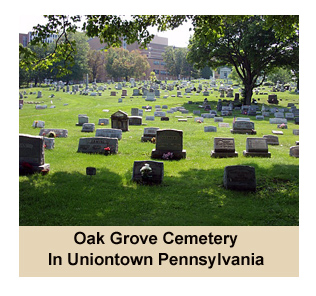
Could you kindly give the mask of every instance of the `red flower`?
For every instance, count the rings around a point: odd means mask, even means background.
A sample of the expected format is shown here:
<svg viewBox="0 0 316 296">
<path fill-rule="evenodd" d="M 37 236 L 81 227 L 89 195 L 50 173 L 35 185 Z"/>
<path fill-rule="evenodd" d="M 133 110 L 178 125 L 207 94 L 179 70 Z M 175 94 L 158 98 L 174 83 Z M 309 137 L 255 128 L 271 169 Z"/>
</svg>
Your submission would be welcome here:
<svg viewBox="0 0 316 296">
<path fill-rule="evenodd" d="M 110 151 L 110 147 L 105 147 L 104 150 L 106 151 Z"/>
</svg>

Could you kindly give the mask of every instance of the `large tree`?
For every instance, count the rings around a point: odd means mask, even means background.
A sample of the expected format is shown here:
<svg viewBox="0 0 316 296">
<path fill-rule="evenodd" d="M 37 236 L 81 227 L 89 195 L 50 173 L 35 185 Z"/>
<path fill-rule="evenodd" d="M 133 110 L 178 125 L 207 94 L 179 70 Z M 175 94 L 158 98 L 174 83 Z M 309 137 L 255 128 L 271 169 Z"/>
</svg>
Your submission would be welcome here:
<svg viewBox="0 0 316 296">
<path fill-rule="evenodd" d="M 246 84 L 246 103 L 249 103 L 253 81 L 253 76 L 257 76 L 257 64 L 261 70 L 264 63 L 264 69 L 271 68 L 278 63 L 284 64 L 292 54 L 292 66 L 298 71 L 298 59 L 294 58 L 298 56 L 293 54 L 298 43 L 298 16 L 275 16 L 271 15 L 259 16 L 233 16 L 209 15 L 205 16 L 195 15 L 191 16 L 181 15 L 134 15 L 128 18 L 115 15 L 90 15 L 82 17 L 78 16 L 53 15 L 47 16 L 47 24 L 35 26 L 34 31 L 36 38 L 31 42 L 38 43 L 51 34 L 60 34 L 54 52 L 45 58 L 39 60 L 30 51 L 26 51 L 20 46 L 20 55 L 24 54 L 19 65 L 26 67 L 32 65 L 41 66 L 53 59 L 64 60 L 65 68 L 68 61 L 72 62 L 74 58 L 73 51 L 76 44 L 68 38 L 69 33 L 78 30 L 78 23 L 83 20 L 82 28 L 86 33 L 88 37 L 99 37 L 102 43 L 107 43 L 108 47 L 121 45 L 123 37 L 129 45 L 135 41 L 145 47 L 155 36 L 148 31 L 151 26 L 156 26 L 158 31 L 172 30 L 188 20 L 192 22 L 194 33 L 191 49 L 196 45 L 201 44 L 195 47 L 201 54 L 198 60 L 206 59 L 218 64 L 223 64 L 219 58 L 215 58 L 211 45 L 216 42 L 219 46 L 222 42 L 227 44 L 231 50 L 235 50 L 231 56 L 230 64 L 238 63 L 242 73 L 243 80 Z M 284 55 L 282 59 L 278 59 L 272 54 L 282 50 Z M 267 59 L 259 60 L 256 55 L 262 56 L 264 51 L 268 54 Z M 268 47 L 264 41 L 265 39 L 276 42 Z M 250 73 L 248 65 L 251 57 L 255 59 L 256 63 L 251 63 Z M 241 43 L 249 44 L 244 48 L 239 47 Z M 249 35 L 247 31 L 253 31 L 258 33 Z M 259 76 L 266 74 L 262 70 Z M 230 36 L 230 39 L 225 39 L 224 36 Z M 240 38 L 248 35 L 246 39 Z M 233 32 L 228 32 L 229 27 Z M 292 42 L 295 37 L 297 42 Z"/>
<path fill-rule="evenodd" d="M 211 25 L 214 20 L 214 16 L 201 16 L 194 19 L 195 32 L 189 43 L 189 47 L 190 51 L 188 55 L 189 60 L 197 67 L 202 68 L 206 64 L 213 68 L 226 65 L 230 65 L 234 67 L 244 86 L 244 103 L 250 105 L 253 89 L 262 84 L 267 74 L 277 67 L 288 65 L 293 62 L 291 58 L 298 46 L 298 31 L 293 31 L 293 34 L 281 34 L 280 28 L 276 24 L 276 28 L 270 24 L 264 16 L 249 16 L 237 17 L 233 20 L 231 16 L 222 16 L 219 25 L 216 30 L 213 30 Z M 284 20 L 289 22 L 285 15 Z"/>
</svg>

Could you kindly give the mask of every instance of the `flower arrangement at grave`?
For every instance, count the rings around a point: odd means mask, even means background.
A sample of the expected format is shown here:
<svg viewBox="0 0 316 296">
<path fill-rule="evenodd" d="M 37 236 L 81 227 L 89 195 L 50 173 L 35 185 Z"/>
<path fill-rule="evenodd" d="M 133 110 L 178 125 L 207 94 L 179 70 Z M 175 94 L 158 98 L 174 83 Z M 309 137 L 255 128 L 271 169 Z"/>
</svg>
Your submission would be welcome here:
<svg viewBox="0 0 316 296">
<path fill-rule="evenodd" d="M 151 143 L 155 144 L 156 142 L 156 138 L 154 137 L 150 140 L 151 142 Z"/>
<path fill-rule="evenodd" d="M 164 153 L 162 156 L 162 159 L 167 160 L 171 160 L 173 157 L 174 156 L 172 152 L 166 152 L 168 153 Z"/>
<path fill-rule="evenodd" d="M 145 163 L 143 167 L 140 170 L 141 176 L 143 181 L 147 181 L 151 179 L 152 177 L 152 169 L 149 164 Z"/>
<path fill-rule="evenodd" d="M 110 153 L 110 147 L 105 147 L 104 149 L 104 153 L 105 155 L 109 155 Z"/>
<path fill-rule="evenodd" d="M 102 121 L 100 125 L 103 126 L 104 126 L 104 123 Z"/>
<path fill-rule="evenodd" d="M 47 136 L 49 138 L 55 138 L 56 137 L 56 133 L 54 131 L 50 131 Z"/>
<path fill-rule="evenodd" d="M 196 120 L 197 123 L 202 123 L 202 121 L 200 120 Z"/>
<path fill-rule="evenodd" d="M 279 123 L 278 128 L 284 129 L 287 129 L 287 125 L 284 123 L 280 124 Z"/>
<path fill-rule="evenodd" d="M 38 121 L 35 121 L 34 124 L 34 128 L 37 128 Z"/>
</svg>

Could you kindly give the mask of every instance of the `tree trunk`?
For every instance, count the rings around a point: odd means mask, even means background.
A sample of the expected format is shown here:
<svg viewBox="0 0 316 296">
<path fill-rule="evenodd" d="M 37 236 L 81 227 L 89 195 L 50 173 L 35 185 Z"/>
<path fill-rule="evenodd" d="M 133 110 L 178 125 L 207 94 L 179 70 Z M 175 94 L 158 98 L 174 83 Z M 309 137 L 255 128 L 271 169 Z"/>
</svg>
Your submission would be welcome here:
<svg viewBox="0 0 316 296">
<path fill-rule="evenodd" d="M 251 105 L 251 101 L 253 92 L 253 87 L 254 86 L 250 85 L 245 84 L 244 87 L 244 105 Z"/>
</svg>

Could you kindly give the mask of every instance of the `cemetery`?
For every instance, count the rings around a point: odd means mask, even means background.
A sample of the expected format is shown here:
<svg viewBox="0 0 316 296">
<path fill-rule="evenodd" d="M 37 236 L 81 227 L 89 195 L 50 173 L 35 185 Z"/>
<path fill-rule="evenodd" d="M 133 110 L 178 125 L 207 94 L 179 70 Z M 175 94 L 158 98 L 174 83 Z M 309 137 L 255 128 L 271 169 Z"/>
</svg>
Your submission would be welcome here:
<svg viewBox="0 0 316 296">
<path fill-rule="evenodd" d="M 168 81 L 156 86 L 144 96 L 137 91 L 145 85 L 142 80 L 123 83 L 97 83 L 98 95 L 93 95 L 93 91 L 71 93 L 52 89 L 51 85 L 20 89 L 19 112 L 20 153 L 19 157 L 20 225 L 124 225 L 143 225 L 147 226 L 172 225 L 176 226 L 239 225 L 267 226 L 299 225 L 299 96 L 295 91 L 273 92 L 272 86 L 258 91 L 252 95 L 258 103 L 247 106 L 233 102 L 242 99 L 238 88 L 230 88 L 228 93 L 222 91 L 223 80 L 197 79 L 182 85 L 180 81 Z"/>
</svg>

